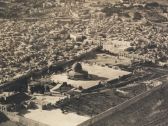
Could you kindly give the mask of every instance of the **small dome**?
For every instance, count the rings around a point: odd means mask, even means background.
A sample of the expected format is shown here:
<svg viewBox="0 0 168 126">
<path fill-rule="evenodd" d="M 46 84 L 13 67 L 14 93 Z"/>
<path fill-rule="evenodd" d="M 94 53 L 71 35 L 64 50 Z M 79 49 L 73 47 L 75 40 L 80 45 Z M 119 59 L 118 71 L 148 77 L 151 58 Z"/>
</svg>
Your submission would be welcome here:
<svg viewBox="0 0 168 126">
<path fill-rule="evenodd" d="M 72 66 L 73 71 L 77 72 L 82 71 L 82 65 L 79 63 L 77 63 Z"/>
</svg>

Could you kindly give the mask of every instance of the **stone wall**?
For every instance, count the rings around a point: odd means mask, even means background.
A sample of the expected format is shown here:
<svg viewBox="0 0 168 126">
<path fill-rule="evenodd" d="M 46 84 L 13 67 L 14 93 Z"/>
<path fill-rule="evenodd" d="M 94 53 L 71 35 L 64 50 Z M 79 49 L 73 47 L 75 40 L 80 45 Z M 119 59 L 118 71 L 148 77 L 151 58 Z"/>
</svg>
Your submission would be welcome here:
<svg viewBox="0 0 168 126">
<path fill-rule="evenodd" d="M 147 124 L 147 121 L 145 119 L 149 116 L 146 116 L 148 111 L 154 106 L 156 105 L 158 101 L 162 100 L 165 100 L 165 102 L 167 106 L 168 99 L 167 101 L 165 97 L 168 95 L 168 85 L 166 84 L 164 84 L 154 88 L 151 90 L 141 94 L 123 103 L 104 112 L 84 122 L 77 126 L 135 126 L 135 125 L 139 126 L 144 125 L 145 121 Z M 156 117 L 159 118 L 160 116 Z M 163 107 L 165 107 L 164 105 Z M 167 114 L 168 116 L 168 113 Z M 162 119 L 162 116 L 161 117 Z"/>
</svg>

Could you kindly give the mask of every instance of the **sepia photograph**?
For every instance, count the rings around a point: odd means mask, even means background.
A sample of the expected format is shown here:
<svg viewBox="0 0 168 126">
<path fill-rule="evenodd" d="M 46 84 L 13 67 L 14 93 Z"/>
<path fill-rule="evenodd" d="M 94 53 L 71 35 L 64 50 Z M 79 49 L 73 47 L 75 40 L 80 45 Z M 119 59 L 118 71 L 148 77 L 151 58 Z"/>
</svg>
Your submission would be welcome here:
<svg viewBox="0 0 168 126">
<path fill-rule="evenodd" d="M 0 0 L 0 126 L 168 126 L 168 0 Z"/>
</svg>

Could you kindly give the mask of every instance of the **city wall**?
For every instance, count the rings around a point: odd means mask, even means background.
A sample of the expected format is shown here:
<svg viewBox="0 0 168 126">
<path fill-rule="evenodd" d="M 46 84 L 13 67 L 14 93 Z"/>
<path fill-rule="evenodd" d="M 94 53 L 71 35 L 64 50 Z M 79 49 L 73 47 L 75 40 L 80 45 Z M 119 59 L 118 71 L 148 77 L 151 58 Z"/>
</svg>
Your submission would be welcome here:
<svg viewBox="0 0 168 126">
<path fill-rule="evenodd" d="M 116 114 L 121 115 L 117 113 L 121 113 L 124 109 L 125 110 L 130 106 L 136 104 L 136 108 L 138 109 L 142 107 L 136 103 L 138 103 L 142 101 L 148 97 L 154 95 L 159 92 L 162 92 L 162 90 L 166 89 L 167 92 L 168 86 L 168 85 L 164 84 L 162 85 L 161 85 L 152 89 L 153 90 L 146 91 L 146 92 L 136 96 L 136 97 L 133 98 L 123 103 L 118 105 L 118 106 L 111 108 L 104 112 L 78 125 L 79 126 L 112 126 L 116 124 L 116 126 L 123 126 L 121 125 L 122 121 L 121 121 L 119 116 L 117 119 L 117 121 L 112 119 L 113 116 L 114 118 Z"/>
</svg>

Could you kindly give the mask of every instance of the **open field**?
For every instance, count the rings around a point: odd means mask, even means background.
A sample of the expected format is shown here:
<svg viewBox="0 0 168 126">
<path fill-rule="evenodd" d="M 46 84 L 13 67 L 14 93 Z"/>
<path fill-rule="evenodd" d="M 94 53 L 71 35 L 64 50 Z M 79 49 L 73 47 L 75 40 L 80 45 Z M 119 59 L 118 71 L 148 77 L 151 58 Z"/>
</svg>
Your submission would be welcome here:
<svg viewBox="0 0 168 126">
<path fill-rule="evenodd" d="M 61 110 L 58 109 L 54 110 L 48 111 L 37 109 L 38 110 L 34 110 L 28 111 L 31 113 L 26 114 L 25 117 L 31 119 L 35 120 L 36 121 L 43 122 L 41 123 L 47 124 L 51 126 L 75 126 L 90 118 L 91 117 L 84 116 L 80 116 L 74 113 L 71 113 L 63 114 Z"/>
</svg>

